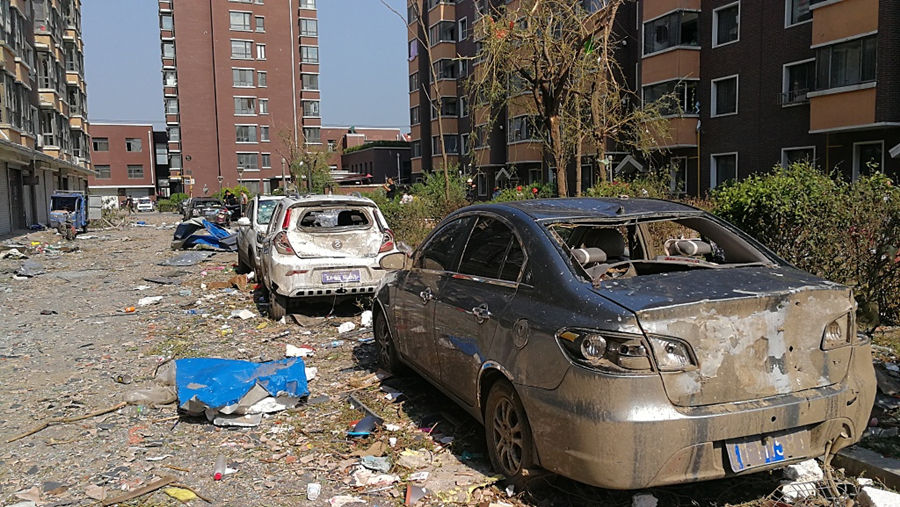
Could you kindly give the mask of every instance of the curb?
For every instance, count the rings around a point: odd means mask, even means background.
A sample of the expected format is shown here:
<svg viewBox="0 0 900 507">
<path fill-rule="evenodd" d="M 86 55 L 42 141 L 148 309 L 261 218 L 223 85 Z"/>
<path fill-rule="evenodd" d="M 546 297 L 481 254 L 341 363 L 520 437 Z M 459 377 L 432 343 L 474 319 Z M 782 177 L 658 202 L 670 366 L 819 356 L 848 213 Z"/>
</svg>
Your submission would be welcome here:
<svg viewBox="0 0 900 507">
<path fill-rule="evenodd" d="M 881 481 L 887 487 L 894 490 L 900 490 L 900 460 L 884 457 L 873 451 L 856 446 L 852 446 L 837 452 L 831 463 L 838 468 L 844 468 L 849 475 L 860 475 Z"/>
</svg>

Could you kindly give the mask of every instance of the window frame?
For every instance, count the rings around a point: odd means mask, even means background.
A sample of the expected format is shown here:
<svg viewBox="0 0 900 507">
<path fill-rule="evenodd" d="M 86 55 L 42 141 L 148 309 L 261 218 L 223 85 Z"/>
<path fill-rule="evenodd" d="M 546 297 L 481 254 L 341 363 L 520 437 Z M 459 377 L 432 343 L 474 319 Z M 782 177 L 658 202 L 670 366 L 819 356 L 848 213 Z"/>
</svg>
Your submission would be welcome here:
<svg viewBox="0 0 900 507">
<path fill-rule="evenodd" d="M 230 59 L 235 60 L 253 60 L 253 41 L 245 39 L 230 39 L 231 50 L 230 53 Z M 234 43 L 238 43 L 247 44 L 250 50 L 247 52 L 247 56 L 235 56 L 234 48 L 235 48 Z"/>
<path fill-rule="evenodd" d="M 301 104 L 302 118 L 321 118 L 321 101 L 317 99 L 302 99 Z M 319 104 L 315 108 L 316 110 L 314 115 L 308 115 L 306 109 L 306 103 L 314 103 Z"/>
<path fill-rule="evenodd" d="M 109 152 L 109 137 L 92 137 L 92 150 L 96 152 Z M 98 142 L 102 140 L 105 142 L 106 149 L 99 149 L 98 146 L 99 146 Z"/>
<path fill-rule="evenodd" d="M 235 140 L 235 144 L 257 144 L 259 141 L 259 137 L 257 129 L 258 125 L 256 124 L 235 124 L 236 133 Z M 245 128 L 249 129 L 248 132 L 252 132 L 252 135 L 247 136 L 248 140 L 240 140 L 238 133 L 238 129 L 242 129 L 240 128 Z"/>
<path fill-rule="evenodd" d="M 125 145 L 127 153 L 138 153 L 142 152 L 143 143 L 141 138 L 125 138 Z M 136 147 L 132 145 L 136 145 L 137 149 L 133 149 L 131 148 Z"/>
<path fill-rule="evenodd" d="M 300 45 L 300 52 L 301 64 L 314 65 L 320 65 L 319 52 L 319 45 Z M 315 61 L 307 61 L 307 57 L 303 55 L 304 50 L 308 50 L 314 47 L 315 53 Z"/>
<path fill-rule="evenodd" d="M 268 72 L 267 71 L 257 70 L 256 73 L 256 82 L 258 88 L 268 88 L 268 83 L 267 76 Z"/>
<path fill-rule="evenodd" d="M 255 88 L 254 84 L 256 77 L 255 68 L 237 67 L 232 67 L 233 88 L 250 89 Z M 235 76 L 235 71 L 250 71 L 251 78 L 248 85 L 238 85 L 236 81 L 234 80 Z"/>
<path fill-rule="evenodd" d="M 702 49 L 702 39 L 700 36 L 700 22 L 701 10 L 697 9 L 675 8 L 648 20 L 641 22 L 639 29 L 641 47 L 640 45 L 641 57 L 643 58 L 681 49 L 699 51 Z M 680 12 L 679 25 L 679 40 L 681 37 L 681 27 L 683 23 L 683 17 L 684 13 L 693 13 L 697 15 L 698 33 L 698 44 L 694 45 L 684 44 L 680 43 L 653 51 L 647 51 L 646 42 L 646 34 L 647 26 L 661 19 Z M 641 10 L 637 9 L 638 13 Z"/>
<path fill-rule="evenodd" d="M 739 114 L 740 90 L 740 82 L 739 73 L 710 80 L 710 118 L 714 118 L 732 116 Z M 718 96 L 716 88 L 717 83 L 735 78 L 735 97 L 734 112 L 720 113 L 717 110 L 716 103 Z"/>
<path fill-rule="evenodd" d="M 816 145 L 810 145 L 808 146 L 799 146 L 783 147 L 781 150 L 781 154 L 780 163 L 783 167 L 787 167 L 787 152 L 791 151 L 808 150 L 812 150 L 812 156 L 809 163 L 814 163 L 816 159 Z"/>
<path fill-rule="evenodd" d="M 809 12 L 810 16 L 809 19 L 803 21 L 799 21 L 795 23 L 791 23 L 792 15 L 793 0 L 785 0 L 785 22 L 784 27 L 785 29 L 813 22 L 812 8 L 811 10 L 812 4 L 809 0 Z"/>
<path fill-rule="evenodd" d="M 792 107 L 809 103 L 808 94 L 815 91 L 816 83 L 816 57 L 785 63 L 782 67 L 782 107 Z M 812 70 L 812 87 L 807 90 L 806 94 L 807 96 L 802 100 L 798 100 L 787 102 L 784 101 L 784 97 L 790 92 L 789 87 L 789 76 L 788 69 L 790 68 L 809 63 L 813 63 Z"/>
<path fill-rule="evenodd" d="M 253 103 L 252 102 L 253 108 L 252 106 L 253 113 L 239 113 L 237 107 L 234 108 L 234 116 L 244 116 L 242 117 L 250 116 L 257 116 L 258 108 L 257 107 L 258 100 L 256 96 L 233 96 L 233 99 L 252 99 Z"/>
<path fill-rule="evenodd" d="M 467 40 L 470 34 L 469 26 L 467 17 L 463 16 L 457 20 L 457 42 Z"/>
<path fill-rule="evenodd" d="M 229 30 L 239 32 L 253 32 L 253 13 L 250 11 L 241 11 L 229 10 Z M 235 28 L 235 26 L 232 22 L 232 15 L 239 14 L 247 17 L 248 22 L 246 26 L 248 28 Z"/>
<path fill-rule="evenodd" d="M 126 167 L 126 173 L 127 179 L 131 180 L 135 180 L 144 179 L 146 174 L 144 170 L 144 166 L 141 164 L 128 164 Z M 140 168 L 140 176 L 132 176 L 132 170 L 136 168 Z"/>
<path fill-rule="evenodd" d="M 733 155 L 735 161 L 734 178 L 737 182 L 739 173 L 739 152 L 735 151 L 733 152 L 723 152 L 710 154 L 710 190 L 714 189 L 718 186 L 717 182 L 718 172 L 716 160 L 716 157 L 730 156 Z"/>
<path fill-rule="evenodd" d="M 881 161 L 879 167 L 879 171 L 884 171 L 885 159 L 885 141 L 883 140 L 875 140 L 854 142 L 852 146 L 852 170 L 851 181 L 857 181 L 860 176 L 861 165 L 859 157 L 859 147 L 866 145 L 881 145 Z"/>
<path fill-rule="evenodd" d="M 259 152 L 236 152 L 236 167 L 241 167 L 244 172 L 251 171 L 260 171 L 259 158 Z M 241 164 L 241 156 L 243 155 L 245 156 L 250 155 L 255 156 L 255 167 L 253 168 L 248 167 Z"/>
<path fill-rule="evenodd" d="M 306 91 L 319 91 L 319 73 L 303 72 L 305 73 L 301 73 L 301 90 Z M 316 77 L 316 88 L 306 88 L 303 83 L 303 77 L 308 75 Z"/>
<path fill-rule="evenodd" d="M 267 49 L 266 51 L 267 44 L 263 43 L 255 43 L 256 53 L 256 60 L 261 61 L 265 61 L 267 58 Z"/>
<path fill-rule="evenodd" d="M 674 83 L 673 93 L 677 91 L 680 84 L 684 84 L 681 88 L 681 95 L 680 100 L 684 105 L 688 105 L 688 90 L 687 83 L 693 83 L 694 89 L 694 94 L 697 105 L 699 106 L 699 95 L 701 80 L 697 78 L 687 77 L 683 78 L 667 79 L 640 85 L 641 102 L 643 105 L 647 103 L 645 95 L 647 87 L 648 88 L 670 83 Z M 673 114 L 664 114 L 662 118 L 696 118 L 700 116 L 700 108 L 697 106 L 697 112 L 691 112 L 694 108 L 689 109 L 682 107 L 682 112 Z"/>
<path fill-rule="evenodd" d="M 505 217 L 491 213 L 476 212 L 471 215 L 467 214 L 459 218 L 474 216 L 476 220 L 472 223 L 464 243 L 459 253 L 455 268 L 452 272 L 455 279 L 463 279 L 476 282 L 487 283 L 512 288 L 518 287 L 523 281 L 529 259 L 528 251 L 525 247 L 525 243 L 516 229 Z M 522 252 L 522 264 L 515 280 L 508 280 L 500 278 L 508 256 L 511 244 L 507 245 L 502 262 L 498 268 L 497 276 L 491 277 L 485 277 L 463 273 L 461 269 L 463 261 L 469 246 L 475 228 L 481 219 L 491 219 L 505 226 L 511 234 L 511 239 L 517 242 Z"/>
<path fill-rule="evenodd" d="M 257 16 L 253 16 L 253 30 L 257 33 L 266 33 L 265 24 L 265 16 L 255 15 Z"/>
<path fill-rule="evenodd" d="M 314 18 L 300 17 L 299 22 L 298 30 L 301 37 L 318 37 L 318 19 Z M 308 32 L 304 32 L 303 29 L 304 22 L 314 22 L 315 28 L 315 32 L 316 33 L 312 34 Z"/>
<path fill-rule="evenodd" d="M 741 4 L 740 0 L 724 5 L 713 10 L 712 22 L 711 47 L 716 48 L 726 46 L 740 42 L 741 24 Z M 719 14 L 720 11 L 731 8 L 737 6 L 737 34 L 735 39 L 725 42 L 718 42 Z"/>
<path fill-rule="evenodd" d="M 108 164 L 99 164 L 94 166 L 98 176 L 95 176 L 95 179 L 101 180 L 107 180 L 112 179 L 111 166 Z M 100 168 L 105 168 L 105 174 Z"/>
</svg>

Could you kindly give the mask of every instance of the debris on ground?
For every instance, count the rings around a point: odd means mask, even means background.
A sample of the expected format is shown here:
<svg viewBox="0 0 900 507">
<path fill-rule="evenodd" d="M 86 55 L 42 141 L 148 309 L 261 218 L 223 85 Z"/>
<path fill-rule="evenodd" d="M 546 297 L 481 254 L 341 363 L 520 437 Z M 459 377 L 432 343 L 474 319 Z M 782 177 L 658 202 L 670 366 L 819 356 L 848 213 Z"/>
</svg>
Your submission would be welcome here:
<svg viewBox="0 0 900 507">
<path fill-rule="evenodd" d="M 42 264 L 32 260 L 25 260 L 20 267 L 20 268 L 15 271 L 15 274 L 20 277 L 31 278 L 45 273 L 46 271 Z"/>
<path fill-rule="evenodd" d="M 900 494 L 880 489 L 870 486 L 863 487 L 856 499 L 857 503 L 860 507 L 895 507 L 900 506 Z"/>
<path fill-rule="evenodd" d="M 642 493 L 632 496 L 632 507 L 657 507 L 658 503 L 658 499 L 654 495 L 647 493 Z"/>
<path fill-rule="evenodd" d="M 190 251 L 192 252 L 187 252 L 168 259 L 159 264 L 163 266 L 173 266 L 184 267 L 196 265 L 212 256 L 215 252 L 203 251 Z"/>
<path fill-rule="evenodd" d="M 237 250 L 237 234 L 201 218 L 193 218 L 183 222 L 176 227 L 171 245 L 172 250 L 199 248 L 233 252 Z"/>
</svg>

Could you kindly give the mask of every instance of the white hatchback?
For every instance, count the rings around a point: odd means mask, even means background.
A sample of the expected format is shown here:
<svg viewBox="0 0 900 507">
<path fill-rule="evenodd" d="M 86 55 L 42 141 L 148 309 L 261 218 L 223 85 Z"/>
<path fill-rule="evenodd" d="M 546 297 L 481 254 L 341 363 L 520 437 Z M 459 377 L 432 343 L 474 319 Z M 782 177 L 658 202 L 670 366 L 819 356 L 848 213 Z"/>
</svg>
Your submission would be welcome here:
<svg viewBox="0 0 900 507">
<path fill-rule="evenodd" d="M 296 298 L 340 298 L 372 296 L 386 271 L 378 265 L 383 256 L 397 251 L 393 236 L 382 213 L 372 200 L 363 197 L 334 195 L 311 195 L 297 198 L 286 198 L 279 202 L 272 215 L 260 253 L 259 274 L 270 295 L 269 317 L 277 320 L 284 316 L 291 301 Z"/>
</svg>

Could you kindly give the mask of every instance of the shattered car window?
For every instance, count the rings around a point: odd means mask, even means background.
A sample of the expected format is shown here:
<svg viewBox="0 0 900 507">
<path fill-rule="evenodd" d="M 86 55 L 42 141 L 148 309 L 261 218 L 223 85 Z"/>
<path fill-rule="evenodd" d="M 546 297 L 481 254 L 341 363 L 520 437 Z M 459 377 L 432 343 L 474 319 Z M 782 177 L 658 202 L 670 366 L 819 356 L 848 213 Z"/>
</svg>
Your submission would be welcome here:
<svg viewBox="0 0 900 507">
<path fill-rule="evenodd" d="M 633 220 L 619 224 L 601 223 L 557 223 L 550 226 L 554 238 L 570 251 L 576 264 L 594 281 L 612 278 L 640 276 L 695 269 L 717 269 L 774 263 L 767 256 L 731 230 L 707 218 L 699 216 L 658 219 Z"/>
<path fill-rule="evenodd" d="M 439 271 L 455 271 L 459 251 L 466 242 L 474 217 L 465 217 L 454 221 L 448 224 L 435 234 L 419 255 L 416 266 L 420 268 Z"/>
<path fill-rule="evenodd" d="M 500 272 L 502 266 L 511 242 L 517 242 L 510 229 L 500 222 L 492 218 L 480 217 L 473 229 L 461 261 L 459 269 L 460 273 L 479 277 L 494 278 L 499 278 Z M 518 277 L 518 271 L 516 271 L 514 279 Z"/>
<path fill-rule="evenodd" d="M 371 225 L 371 221 L 367 212 L 361 208 L 330 208 L 328 209 L 316 209 L 310 210 L 303 214 L 299 220 L 299 227 L 305 229 L 313 229 L 325 232 L 325 230 L 337 230 L 347 228 L 367 228 Z"/>
<path fill-rule="evenodd" d="M 258 202 L 257 217 L 257 223 L 261 225 L 265 225 L 269 223 L 276 207 L 279 201 L 273 200 L 268 200 L 262 201 L 262 200 Z"/>
</svg>

